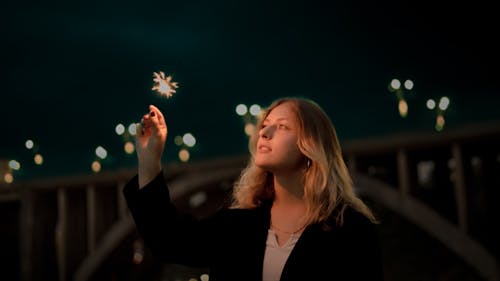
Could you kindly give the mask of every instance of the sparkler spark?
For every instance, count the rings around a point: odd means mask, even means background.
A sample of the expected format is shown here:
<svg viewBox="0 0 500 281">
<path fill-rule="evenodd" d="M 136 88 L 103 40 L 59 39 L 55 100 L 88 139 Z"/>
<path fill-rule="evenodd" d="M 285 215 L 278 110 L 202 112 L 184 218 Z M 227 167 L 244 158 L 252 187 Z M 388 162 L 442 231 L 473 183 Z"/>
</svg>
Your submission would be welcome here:
<svg viewBox="0 0 500 281">
<path fill-rule="evenodd" d="M 156 91 L 162 95 L 164 95 L 168 98 L 170 98 L 176 92 L 175 88 L 176 89 L 179 87 L 177 82 L 173 82 L 172 80 L 172 76 L 168 76 L 166 77 L 164 72 L 160 71 L 159 73 L 153 71 L 153 75 L 154 79 L 153 80 L 155 83 L 152 89 Z"/>
</svg>

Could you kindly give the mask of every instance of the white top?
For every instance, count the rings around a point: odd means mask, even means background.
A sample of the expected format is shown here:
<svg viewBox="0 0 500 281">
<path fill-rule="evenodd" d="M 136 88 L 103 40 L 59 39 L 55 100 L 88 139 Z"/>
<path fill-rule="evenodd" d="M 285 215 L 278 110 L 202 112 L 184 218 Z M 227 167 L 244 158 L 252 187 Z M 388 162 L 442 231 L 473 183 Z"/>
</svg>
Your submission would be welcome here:
<svg viewBox="0 0 500 281">
<path fill-rule="evenodd" d="M 265 254 L 263 264 L 263 281 L 279 281 L 286 261 L 298 240 L 301 234 L 291 234 L 290 238 L 286 242 L 283 246 L 279 246 L 276 234 L 273 230 L 269 229 L 266 244 Z"/>
</svg>

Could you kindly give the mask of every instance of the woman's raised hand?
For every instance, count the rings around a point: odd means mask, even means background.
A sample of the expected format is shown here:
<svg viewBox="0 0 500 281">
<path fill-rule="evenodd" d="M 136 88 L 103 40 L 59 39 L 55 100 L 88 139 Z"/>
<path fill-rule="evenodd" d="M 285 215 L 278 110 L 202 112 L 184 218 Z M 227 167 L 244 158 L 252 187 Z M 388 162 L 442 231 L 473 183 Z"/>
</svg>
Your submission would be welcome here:
<svg viewBox="0 0 500 281">
<path fill-rule="evenodd" d="M 167 126 L 163 114 L 158 108 L 153 105 L 149 105 L 149 112 L 143 116 L 140 123 L 136 125 L 136 151 L 138 159 L 138 168 L 139 188 L 143 187 L 157 176 L 162 171 L 161 161 L 162 153 L 163 153 L 168 132 Z"/>
</svg>

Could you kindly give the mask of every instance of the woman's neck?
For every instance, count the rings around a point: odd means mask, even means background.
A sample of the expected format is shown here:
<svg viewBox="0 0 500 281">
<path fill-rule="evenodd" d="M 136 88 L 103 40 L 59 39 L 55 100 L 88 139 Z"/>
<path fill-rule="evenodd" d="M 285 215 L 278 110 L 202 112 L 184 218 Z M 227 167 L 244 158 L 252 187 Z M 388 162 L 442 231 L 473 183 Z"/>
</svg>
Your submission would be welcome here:
<svg viewBox="0 0 500 281">
<path fill-rule="evenodd" d="M 303 196 L 304 192 L 303 175 L 296 173 L 291 174 L 281 175 L 274 175 L 274 194 L 275 196 L 273 205 L 300 205 L 304 204 Z"/>
<path fill-rule="evenodd" d="M 285 177 L 274 176 L 274 198 L 271 210 L 271 217 L 270 226 L 277 234 L 278 244 L 282 245 L 289 239 L 290 235 L 302 232 L 306 226 L 306 203 L 303 197 L 304 192 L 303 187 L 303 179 L 299 177 L 294 177 L 289 175 Z"/>
</svg>

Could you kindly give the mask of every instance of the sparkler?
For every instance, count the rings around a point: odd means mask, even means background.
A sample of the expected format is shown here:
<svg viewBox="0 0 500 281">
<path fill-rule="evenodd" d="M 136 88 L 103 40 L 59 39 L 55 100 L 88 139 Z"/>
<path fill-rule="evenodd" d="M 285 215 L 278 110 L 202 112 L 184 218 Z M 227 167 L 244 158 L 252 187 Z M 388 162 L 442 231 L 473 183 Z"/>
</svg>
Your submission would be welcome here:
<svg viewBox="0 0 500 281">
<path fill-rule="evenodd" d="M 172 76 L 165 76 L 164 72 L 160 71 L 159 73 L 153 71 L 153 75 L 154 79 L 153 80 L 155 83 L 152 89 L 156 91 L 160 94 L 165 96 L 168 98 L 172 97 L 173 94 L 176 93 L 176 89 L 179 87 L 177 82 L 173 82 L 172 80 Z"/>
</svg>

